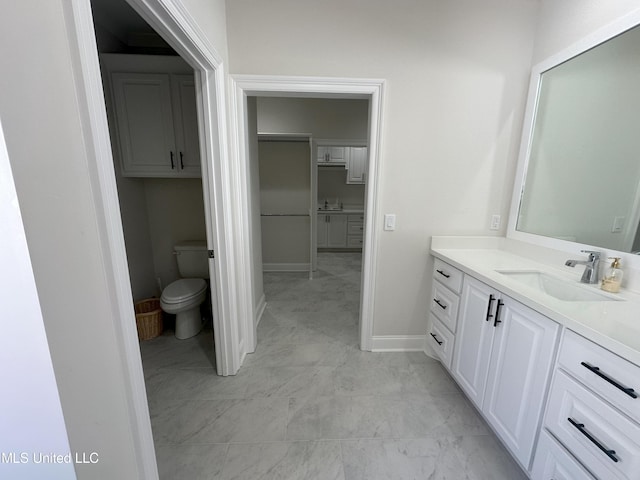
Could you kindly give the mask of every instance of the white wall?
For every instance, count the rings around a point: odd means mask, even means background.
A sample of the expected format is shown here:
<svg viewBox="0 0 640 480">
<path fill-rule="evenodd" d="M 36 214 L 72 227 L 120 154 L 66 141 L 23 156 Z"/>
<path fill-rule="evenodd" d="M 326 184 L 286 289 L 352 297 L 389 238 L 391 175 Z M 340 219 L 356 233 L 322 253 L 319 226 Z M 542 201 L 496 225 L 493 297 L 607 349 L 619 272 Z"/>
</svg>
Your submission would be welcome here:
<svg viewBox="0 0 640 480">
<path fill-rule="evenodd" d="M 258 123 L 258 133 L 287 133 L 310 134 L 316 139 L 333 139 L 366 140 L 368 136 L 368 100 L 267 97 L 257 97 Z"/>
<path fill-rule="evenodd" d="M 103 222 L 92 191 L 91 162 L 95 161 L 81 140 L 88 126 L 80 112 L 72 62 L 78 48 L 69 39 L 62 6 L 69 3 L 61 0 L 24 0 L 5 4 L 0 19 L 0 69 L 5 73 L 0 80 L 0 110 L 46 331 L 71 450 L 99 452 L 100 460 L 97 464 L 76 466 L 77 478 L 139 478 L 132 426 L 131 409 L 120 355 L 117 324 L 120 320 L 113 305 L 109 303 L 108 272 L 101 254 L 103 240 L 99 236 L 98 224 Z M 191 1 L 187 7 L 194 18 L 203 18 L 201 26 L 219 52 L 226 52 L 226 43 L 217 31 L 208 31 L 215 25 L 224 25 L 224 2 Z M 49 394 L 38 399 L 43 405 L 54 400 Z M 16 342 L 26 348 L 31 342 Z"/>
<path fill-rule="evenodd" d="M 235 0 L 227 3 L 230 73 L 242 74 L 305 75 L 344 77 L 385 78 L 385 88 L 380 177 L 381 213 L 397 214 L 396 232 L 374 232 L 379 238 L 373 335 L 424 335 L 427 325 L 427 296 L 430 286 L 428 247 L 431 235 L 479 234 L 500 235 L 505 231 L 489 231 L 491 214 L 502 214 L 505 225 L 511 194 L 528 80 L 538 2 L 531 0 L 470 0 L 406 2 L 328 0 L 318 7 L 294 0 Z"/>
<path fill-rule="evenodd" d="M 533 64 L 537 64 L 546 58 L 566 48 L 592 32 L 639 8 L 638 0 L 618 0 L 612 1 L 590 0 L 541 0 L 540 16 L 536 34 L 536 38 L 533 59 Z"/>
<path fill-rule="evenodd" d="M 1 455 L 15 454 L 14 463 L 4 460 L 0 462 L 0 477 L 16 479 L 38 478 L 75 480 L 76 476 L 72 463 L 43 463 L 37 461 L 40 453 L 70 454 L 70 449 L 37 293 L 18 202 L 2 130 L 0 125 L 0 222 L 3 226 L 3 233 L 0 237 L 0 300 L 6 316 L 0 338 L 0 381 L 4 394 L 0 396 L 0 450 Z"/>
<path fill-rule="evenodd" d="M 148 178 L 144 180 L 145 193 L 149 222 L 150 248 L 152 252 L 154 271 L 163 288 L 173 281 L 180 278 L 173 249 L 175 244 L 189 240 L 201 240 L 206 243 L 206 231 L 202 183 L 201 179 Z"/>
</svg>

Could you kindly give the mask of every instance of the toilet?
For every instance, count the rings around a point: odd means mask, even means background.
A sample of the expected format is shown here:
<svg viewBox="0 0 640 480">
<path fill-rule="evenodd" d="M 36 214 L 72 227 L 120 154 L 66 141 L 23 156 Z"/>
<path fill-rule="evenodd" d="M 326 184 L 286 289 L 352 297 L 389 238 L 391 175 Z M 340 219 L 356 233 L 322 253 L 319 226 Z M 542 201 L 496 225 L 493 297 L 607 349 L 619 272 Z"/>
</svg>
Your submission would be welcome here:
<svg viewBox="0 0 640 480">
<path fill-rule="evenodd" d="M 202 319 L 200 311 L 200 306 L 207 297 L 208 286 L 205 280 L 209 276 L 207 247 L 205 241 L 186 241 L 174 246 L 174 251 L 177 261 L 179 273 L 182 278 L 173 282 L 163 289 L 160 301 L 161 307 L 164 312 L 176 315 L 175 337 L 179 339 L 186 339 L 197 335 L 202 327 Z"/>
</svg>

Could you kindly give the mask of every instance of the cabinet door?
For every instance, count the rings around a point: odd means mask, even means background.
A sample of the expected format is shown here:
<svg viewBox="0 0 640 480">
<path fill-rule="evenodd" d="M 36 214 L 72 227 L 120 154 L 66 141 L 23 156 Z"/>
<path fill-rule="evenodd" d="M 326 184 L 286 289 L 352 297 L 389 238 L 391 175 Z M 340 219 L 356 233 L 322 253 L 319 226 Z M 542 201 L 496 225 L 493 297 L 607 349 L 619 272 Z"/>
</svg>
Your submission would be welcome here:
<svg viewBox="0 0 640 480">
<path fill-rule="evenodd" d="M 176 148 L 177 152 L 176 167 L 183 177 L 199 177 L 201 173 L 200 151 L 198 127 L 194 75 L 171 75 L 174 113 L 174 123 L 176 138 Z"/>
<path fill-rule="evenodd" d="M 317 248 L 323 248 L 327 247 L 328 223 L 328 215 L 321 214 L 317 216 Z"/>
<path fill-rule="evenodd" d="M 452 373 L 461 387 L 477 407 L 481 409 L 483 400 L 495 328 L 493 315 L 495 314 L 499 293 L 483 283 L 468 276 L 464 277 L 454 354 Z"/>
<path fill-rule="evenodd" d="M 328 148 L 331 163 L 332 162 L 345 162 L 346 160 L 345 154 L 346 148 L 347 147 L 337 147 L 333 146 Z"/>
<path fill-rule="evenodd" d="M 522 465 L 528 467 L 530 462 L 535 438 L 541 419 L 543 402 L 548 387 L 559 328 L 557 323 L 508 297 L 503 296 L 494 341 L 482 410 L 490 424 Z"/>
<path fill-rule="evenodd" d="M 329 224 L 328 225 L 327 246 L 330 248 L 345 248 L 347 243 L 347 215 L 328 215 Z"/>
<path fill-rule="evenodd" d="M 347 184 L 365 184 L 365 175 L 367 163 L 367 147 L 350 147 L 348 154 L 348 161 Z"/>
<path fill-rule="evenodd" d="M 149 74 L 113 73 L 112 81 L 120 146 L 123 175 L 128 176 L 139 174 L 147 176 L 166 176 L 176 171 L 176 154 L 171 100 L 170 77 L 166 74 Z"/>
<path fill-rule="evenodd" d="M 330 159 L 329 147 L 323 146 L 318 146 L 317 149 L 317 162 L 320 163 L 324 163 L 329 161 Z"/>
</svg>

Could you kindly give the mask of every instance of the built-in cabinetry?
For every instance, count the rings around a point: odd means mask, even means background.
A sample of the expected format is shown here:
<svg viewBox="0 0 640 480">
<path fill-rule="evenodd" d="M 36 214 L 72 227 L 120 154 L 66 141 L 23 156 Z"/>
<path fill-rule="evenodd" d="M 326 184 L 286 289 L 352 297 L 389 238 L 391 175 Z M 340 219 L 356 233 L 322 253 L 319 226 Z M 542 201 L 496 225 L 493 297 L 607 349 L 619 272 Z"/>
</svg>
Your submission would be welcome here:
<svg viewBox="0 0 640 480">
<path fill-rule="evenodd" d="M 559 330 L 559 325 L 555 322 L 465 274 L 463 283 L 458 322 L 459 326 L 455 341 L 452 375 L 522 465 L 528 467 L 540 421 L 543 403 L 552 368 Z"/>
<path fill-rule="evenodd" d="M 366 146 L 358 145 L 349 145 L 347 141 L 341 145 L 331 145 L 329 140 L 318 140 L 316 158 L 318 167 L 344 167 L 346 174 L 345 184 L 364 184 L 366 180 L 366 176 L 368 161 L 368 150 Z"/>
<path fill-rule="evenodd" d="M 367 151 L 367 147 L 348 147 L 347 158 L 347 175 L 346 184 L 364 184 L 365 182 L 368 160 Z"/>
<path fill-rule="evenodd" d="M 514 456 L 525 468 L 529 466 L 542 414 L 543 402 L 551 374 L 560 326 L 555 322 L 443 262 L 436 260 L 430 312 L 432 325 L 429 335 L 435 350 L 465 393 L 476 406 Z"/>
<path fill-rule="evenodd" d="M 108 65 L 113 107 L 115 111 L 114 120 L 118 137 L 120 163 L 123 176 L 152 177 L 199 177 L 201 172 L 200 161 L 195 89 L 193 74 L 176 73 L 171 71 L 159 72 L 128 72 L 126 64 L 119 68 L 117 60 L 118 56 L 111 56 Z M 137 69 L 148 65 L 148 70 L 158 70 L 153 56 L 137 56 L 144 65 L 138 65 Z"/>
<path fill-rule="evenodd" d="M 347 232 L 347 216 L 343 214 L 318 214 L 317 221 L 317 248 L 346 248 Z"/>
<path fill-rule="evenodd" d="M 317 150 L 317 161 L 318 165 L 331 165 L 346 166 L 346 153 L 348 147 L 342 146 L 318 145 Z"/>
<path fill-rule="evenodd" d="M 453 355 L 454 337 L 456 331 L 459 300 L 463 276 L 462 272 L 436 259 L 434 265 L 432 290 L 430 300 L 430 310 L 431 330 L 427 338 L 433 349 L 447 369 L 450 369 Z"/>
<path fill-rule="evenodd" d="M 347 235 L 346 248 L 362 248 L 363 244 L 364 226 L 364 214 L 351 215 L 351 214 L 347 216 Z"/>
<path fill-rule="evenodd" d="M 362 248 L 363 243 L 364 221 L 364 214 L 332 213 L 318 213 L 317 220 L 317 248 L 342 249 L 355 249 Z"/>
<path fill-rule="evenodd" d="M 640 479 L 640 368 L 567 329 L 563 338 L 545 415 L 543 436 L 546 440 L 537 451 L 532 470 L 532 478 L 541 478 L 552 465 L 567 470 L 574 469 L 579 472 L 589 471 L 593 476 L 586 473 L 576 474 L 568 478 Z"/>
<path fill-rule="evenodd" d="M 430 311 L 431 327 L 427 340 L 463 391 L 477 408 L 514 457 L 533 479 L 577 480 L 600 479 L 640 480 L 640 368 L 546 316 L 467 273 L 436 257 L 434 264 Z"/>
</svg>

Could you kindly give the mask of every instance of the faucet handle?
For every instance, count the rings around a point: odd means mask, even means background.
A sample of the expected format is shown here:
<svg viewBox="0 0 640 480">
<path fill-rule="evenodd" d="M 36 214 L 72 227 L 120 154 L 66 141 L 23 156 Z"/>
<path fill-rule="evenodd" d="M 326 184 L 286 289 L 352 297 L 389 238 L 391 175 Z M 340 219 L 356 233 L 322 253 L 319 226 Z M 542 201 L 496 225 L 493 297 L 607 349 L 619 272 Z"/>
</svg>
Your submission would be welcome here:
<svg viewBox="0 0 640 480">
<path fill-rule="evenodd" d="M 599 251 L 585 250 L 581 250 L 582 253 L 588 253 L 590 259 L 599 259 L 601 255 L 601 252 Z"/>
</svg>

